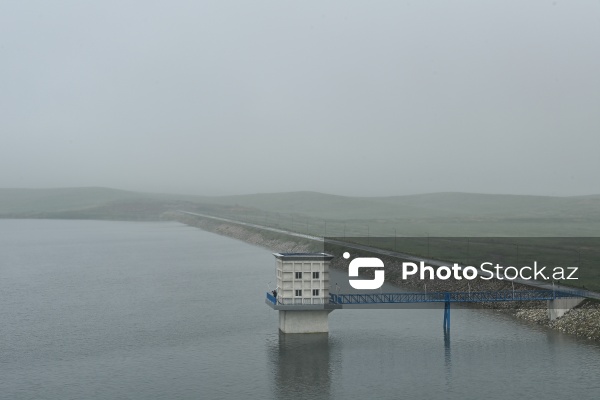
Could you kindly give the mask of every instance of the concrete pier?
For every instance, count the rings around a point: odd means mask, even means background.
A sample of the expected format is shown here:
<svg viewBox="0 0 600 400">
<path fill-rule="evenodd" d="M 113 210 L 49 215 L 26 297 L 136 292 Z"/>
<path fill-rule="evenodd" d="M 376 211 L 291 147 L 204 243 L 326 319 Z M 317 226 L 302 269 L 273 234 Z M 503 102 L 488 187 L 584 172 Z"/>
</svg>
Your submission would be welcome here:
<svg viewBox="0 0 600 400">
<path fill-rule="evenodd" d="M 548 316 L 551 321 L 561 317 L 582 302 L 585 298 L 559 298 L 552 300 L 548 300 Z"/>
<path fill-rule="evenodd" d="M 301 311 L 299 310 L 287 311 L 279 310 L 279 328 L 282 333 L 328 333 L 328 314 L 332 311 L 328 310 L 311 310 Z"/>
</svg>

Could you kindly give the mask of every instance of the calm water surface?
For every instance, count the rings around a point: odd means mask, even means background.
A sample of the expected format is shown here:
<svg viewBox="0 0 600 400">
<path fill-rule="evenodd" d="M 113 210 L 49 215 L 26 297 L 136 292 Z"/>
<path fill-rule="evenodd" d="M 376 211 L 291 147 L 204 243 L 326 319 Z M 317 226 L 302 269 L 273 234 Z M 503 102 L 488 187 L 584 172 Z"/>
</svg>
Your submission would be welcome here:
<svg viewBox="0 0 600 400">
<path fill-rule="evenodd" d="M 534 399 L 600 399 L 600 347 L 592 342 L 577 339 L 486 310 L 453 310 L 451 338 L 443 337 L 441 310 L 342 310 L 330 314 L 330 335 L 279 335 L 277 313 L 263 303 L 268 281 L 274 281 L 274 258 L 268 251 L 176 223 L 138 223 L 90 221 L 0 220 L 0 399 L 234 399 L 239 398 L 294 399 L 438 399 Z M 331 280 L 345 280 L 338 272 Z"/>
</svg>

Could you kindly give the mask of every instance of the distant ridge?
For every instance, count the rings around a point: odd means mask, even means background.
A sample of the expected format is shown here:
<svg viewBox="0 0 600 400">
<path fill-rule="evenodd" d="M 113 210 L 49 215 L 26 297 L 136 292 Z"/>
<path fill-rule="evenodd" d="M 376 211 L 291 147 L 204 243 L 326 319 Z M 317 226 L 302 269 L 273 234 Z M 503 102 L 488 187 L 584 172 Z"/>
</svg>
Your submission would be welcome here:
<svg viewBox="0 0 600 400">
<path fill-rule="evenodd" d="M 454 192 L 382 197 L 351 197 L 307 191 L 276 193 L 265 193 L 225 196 L 200 196 L 146 193 L 99 187 L 84 187 L 80 188 L 34 189 L 0 189 L 0 217 L 9 218 L 105 218 L 128 219 L 128 214 L 135 215 L 135 219 L 144 218 L 157 219 L 162 212 L 178 208 L 205 209 L 241 208 L 265 213 L 298 214 L 313 218 L 340 220 L 415 220 L 442 221 L 489 219 L 514 220 L 568 219 L 573 220 L 600 220 L 600 195 L 564 197 L 465 193 Z"/>
<path fill-rule="evenodd" d="M 564 197 L 521 195 L 484 194 L 452 192 L 382 197 L 350 197 L 312 192 L 290 192 L 284 193 L 259 194 L 213 197 L 202 197 L 204 201 L 228 205 L 241 205 L 276 212 L 307 214 L 324 218 L 411 218 L 460 217 L 478 215 L 500 217 L 580 217 L 584 218 L 595 217 L 600 218 L 600 195 Z"/>
<path fill-rule="evenodd" d="M 0 214 L 14 214 L 61 211 L 97 206 L 103 204 L 114 201 L 130 200 L 145 197 L 140 193 L 114 189 L 98 187 L 84 187 L 82 188 L 63 188 L 41 189 L 0 189 Z"/>
</svg>

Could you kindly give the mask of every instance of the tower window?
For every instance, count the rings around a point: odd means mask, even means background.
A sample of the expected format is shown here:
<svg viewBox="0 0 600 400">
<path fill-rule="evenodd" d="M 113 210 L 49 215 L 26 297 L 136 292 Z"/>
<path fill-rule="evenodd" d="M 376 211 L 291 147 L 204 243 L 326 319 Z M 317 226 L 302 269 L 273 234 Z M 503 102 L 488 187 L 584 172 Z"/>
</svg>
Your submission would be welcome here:
<svg viewBox="0 0 600 400">
<path fill-rule="evenodd" d="M 313 272 L 312 274 L 312 278 L 315 279 L 319 279 L 319 277 L 320 273 L 318 272 Z"/>
<path fill-rule="evenodd" d="M 319 296 L 319 289 L 313 289 L 312 292 L 313 296 Z"/>
<path fill-rule="evenodd" d="M 297 297 L 301 297 L 302 295 L 302 290 L 295 290 L 295 296 Z"/>
<path fill-rule="evenodd" d="M 302 279 L 302 272 L 295 272 L 295 278 L 298 279 Z"/>
</svg>

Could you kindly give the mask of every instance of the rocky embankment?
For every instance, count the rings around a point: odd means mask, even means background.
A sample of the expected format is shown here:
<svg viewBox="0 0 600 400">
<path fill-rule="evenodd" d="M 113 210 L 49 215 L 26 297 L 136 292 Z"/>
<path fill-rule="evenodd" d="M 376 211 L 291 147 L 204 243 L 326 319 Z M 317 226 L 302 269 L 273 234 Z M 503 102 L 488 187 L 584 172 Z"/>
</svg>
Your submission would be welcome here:
<svg viewBox="0 0 600 400">
<path fill-rule="evenodd" d="M 600 303 L 586 300 L 563 316 L 553 321 L 549 321 L 546 310 L 538 309 L 525 309 L 517 310 L 515 317 L 534 322 L 565 333 L 597 341 L 600 341 Z"/>
<path fill-rule="evenodd" d="M 529 321 L 569 334 L 600 342 L 600 302 L 586 300 L 562 317 L 550 322 L 548 318 L 547 306 L 545 302 L 514 302 L 478 303 L 479 307 L 499 309 L 521 319 Z M 175 213 L 165 213 L 162 218 L 173 220 L 211 232 L 230 237 L 277 252 L 291 252 L 324 251 L 313 242 L 303 241 L 297 238 L 286 238 L 281 235 L 249 228 L 234 224 L 216 221 Z M 384 260 L 386 267 L 386 281 L 397 286 L 414 288 L 420 291 L 459 291 L 512 290 L 513 286 L 510 282 L 497 280 L 487 281 L 478 280 L 470 282 L 453 280 L 449 281 L 432 280 L 427 282 L 426 289 L 421 281 L 417 279 L 402 280 L 400 274 L 402 262 L 397 259 L 389 258 Z M 338 259 L 332 264 L 332 268 L 345 269 L 347 265 Z M 526 290 L 531 288 L 524 285 L 514 284 L 514 290 Z M 365 276 L 373 275 L 366 271 Z"/>
<path fill-rule="evenodd" d="M 287 239 L 282 235 L 273 234 L 270 232 L 244 227 L 240 225 L 228 223 L 173 212 L 163 214 L 161 218 L 166 219 L 173 220 L 211 232 L 243 241 L 247 243 L 259 246 L 264 247 L 274 252 L 304 252 L 315 251 L 314 244 L 308 241 L 304 241 L 294 238 Z"/>
</svg>

